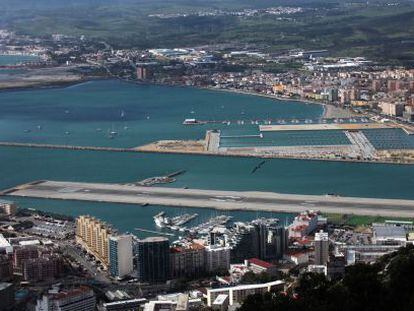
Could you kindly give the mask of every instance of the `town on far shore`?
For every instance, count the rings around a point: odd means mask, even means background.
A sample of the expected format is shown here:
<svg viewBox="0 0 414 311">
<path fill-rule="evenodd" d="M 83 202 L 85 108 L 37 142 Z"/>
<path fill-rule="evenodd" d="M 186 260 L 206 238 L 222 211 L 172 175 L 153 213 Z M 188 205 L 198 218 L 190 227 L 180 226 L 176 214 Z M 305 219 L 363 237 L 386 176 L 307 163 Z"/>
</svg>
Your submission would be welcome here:
<svg viewBox="0 0 414 311">
<path fill-rule="evenodd" d="M 377 163 L 392 163 L 411 164 L 414 160 L 414 70 L 359 57 L 332 57 L 329 50 L 311 50 L 298 49 L 267 53 L 265 45 L 217 44 L 197 47 L 149 49 L 145 50 L 131 49 L 116 50 L 108 43 L 81 36 L 77 37 L 54 34 L 47 38 L 39 38 L 16 34 L 7 30 L 0 30 L 0 55 L 33 56 L 30 60 L 0 66 L 4 70 L 0 72 L 0 90 L 64 85 L 95 79 L 120 79 L 129 82 L 193 87 L 261 96 L 286 101 L 298 101 L 323 105 L 324 109 L 323 117 L 316 119 L 284 119 L 277 116 L 269 116 L 263 119 L 245 117 L 242 113 L 239 118 L 218 120 L 199 119 L 190 114 L 180 122 L 188 126 L 204 126 L 206 135 L 189 140 L 171 140 L 166 133 L 165 139 L 141 146 L 137 146 L 127 151 L 191 154 L 204 154 L 269 158 L 284 158 L 341 161 L 359 161 Z M 312 135 L 316 132 L 343 132 L 346 137 L 347 144 L 310 144 L 276 145 L 273 138 L 287 131 Z M 236 125 L 241 127 L 251 124 L 258 125 L 256 130 L 236 137 L 226 134 L 225 125 Z M 232 143 L 236 138 L 238 143 L 236 148 Z M 12 146 L 14 142 L 1 142 Z M 250 143 L 244 145 L 245 137 Z"/>
</svg>

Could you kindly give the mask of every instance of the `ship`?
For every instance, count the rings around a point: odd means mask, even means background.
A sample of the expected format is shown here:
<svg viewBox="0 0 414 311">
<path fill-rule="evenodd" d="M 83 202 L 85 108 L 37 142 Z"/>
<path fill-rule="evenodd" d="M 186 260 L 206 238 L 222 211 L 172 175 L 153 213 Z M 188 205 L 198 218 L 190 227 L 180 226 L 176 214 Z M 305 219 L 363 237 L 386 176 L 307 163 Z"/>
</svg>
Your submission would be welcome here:
<svg viewBox="0 0 414 311">
<path fill-rule="evenodd" d="M 162 228 L 164 228 L 166 226 L 165 219 L 164 214 L 165 216 L 165 212 L 161 212 L 159 213 L 153 217 L 155 223 L 157 227 Z"/>
<path fill-rule="evenodd" d="M 189 119 L 185 119 L 183 123 L 183 125 L 195 125 L 200 123 L 194 118 L 187 118 Z"/>
</svg>

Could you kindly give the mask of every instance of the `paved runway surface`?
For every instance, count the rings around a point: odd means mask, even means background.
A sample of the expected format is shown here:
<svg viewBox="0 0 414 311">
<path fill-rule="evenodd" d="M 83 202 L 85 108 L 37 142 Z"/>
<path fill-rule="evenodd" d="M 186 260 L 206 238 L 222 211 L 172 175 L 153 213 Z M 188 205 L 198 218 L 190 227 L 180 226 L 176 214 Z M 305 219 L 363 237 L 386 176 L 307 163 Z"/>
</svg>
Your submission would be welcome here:
<svg viewBox="0 0 414 311">
<path fill-rule="evenodd" d="M 40 181 L 18 186 L 3 193 L 7 195 L 29 197 L 56 199 L 139 204 L 147 204 L 173 206 L 211 208 L 226 210 L 244 210 L 282 212 L 299 212 L 309 209 L 319 210 L 325 213 L 340 213 L 366 215 L 378 215 L 392 217 L 414 217 L 414 200 L 401 200 L 329 196 L 285 194 L 266 192 L 225 191 L 158 187 L 148 187 L 114 184 L 106 184 L 50 181 Z"/>
</svg>

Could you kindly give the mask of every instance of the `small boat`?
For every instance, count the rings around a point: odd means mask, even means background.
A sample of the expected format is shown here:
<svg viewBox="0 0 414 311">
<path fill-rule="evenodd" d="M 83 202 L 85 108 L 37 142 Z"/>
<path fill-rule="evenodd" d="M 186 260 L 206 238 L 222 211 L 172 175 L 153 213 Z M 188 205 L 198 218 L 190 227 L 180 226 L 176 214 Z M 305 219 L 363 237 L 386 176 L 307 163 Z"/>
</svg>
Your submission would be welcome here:
<svg viewBox="0 0 414 311">
<path fill-rule="evenodd" d="M 125 117 L 125 113 L 124 110 L 122 110 L 120 115 L 122 119 L 123 118 Z"/>
<path fill-rule="evenodd" d="M 97 128 L 96 131 L 98 132 L 102 132 L 102 129 L 101 128 Z"/>
<path fill-rule="evenodd" d="M 72 133 L 70 131 L 66 131 L 65 134 L 66 135 L 70 135 Z"/>
<path fill-rule="evenodd" d="M 40 130 L 43 128 L 41 127 L 43 126 L 39 125 L 36 127 Z"/>
<path fill-rule="evenodd" d="M 26 133 L 30 133 L 32 131 L 29 129 L 25 129 L 24 132 Z"/>
</svg>

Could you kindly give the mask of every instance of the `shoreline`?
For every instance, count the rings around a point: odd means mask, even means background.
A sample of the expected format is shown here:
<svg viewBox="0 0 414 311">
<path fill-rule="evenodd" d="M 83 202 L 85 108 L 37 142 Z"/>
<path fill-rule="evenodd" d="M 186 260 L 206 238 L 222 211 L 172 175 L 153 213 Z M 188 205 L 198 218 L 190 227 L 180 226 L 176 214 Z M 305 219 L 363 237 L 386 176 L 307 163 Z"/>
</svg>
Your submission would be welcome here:
<svg viewBox="0 0 414 311">
<path fill-rule="evenodd" d="M 140 85 L 147 85 L 188 88 L 218 92 L 223 92 L 236 94 L 266 98 L 281 102 L 285 101 L 308 105 L 309 104 L 322 106 L 323 110 L 320 118 L 336 118 L 329 115 L 329 107 L 333 107 L 344 110 L 341 108 L 324 103 L 307 99 L 283 97 L 281 96 L 233 89 L 223 89 L 211 87 L 204 87 L 181 85 L 177 85 L 165 83 L 157 83 L 143 82 L 112 77 L 102 77 L 95 76 L 91 77 L 82 77 L 78 80 L 74 81 L 64 81 L 36 82 L 33 83 L 24 81 L 21 86 L 0 86 L 0 92 L 27 90 L 43 89 L 65 87 L 80 84 L 91 81 L 108 80 L 116 80 L 131 84 Z"/>
<path fill-rule="evenodd" d="M 354 163 L 366 164 L 399 165 L 414 165 L 414 162 L 398 162 L 383 160 L 372 161 L 361 159 L 324 158 L 319 158 L 287 156 L 271 156 L 236 153 L 220 153 L 193 151 L 171 150 L 147 150 L 140 147 L 145 147 L 146 145 L 138 147 L 126 148 L 107 147 L 95 146 L 80 146 L 64 145 L 42 144 L 24 143 L 0 142 L 0 148 L 4 147 L 7 148 L 25 148 L 64 150 L 91 152 L 106 152 L 129 153 L 156 154 L 172 154 L 193 156 L 216 157 L 243 158 L 253 158 L 270 160 L 274 159 L 279 160 L 314 161 L 331 162 Z"/>
</svg>

